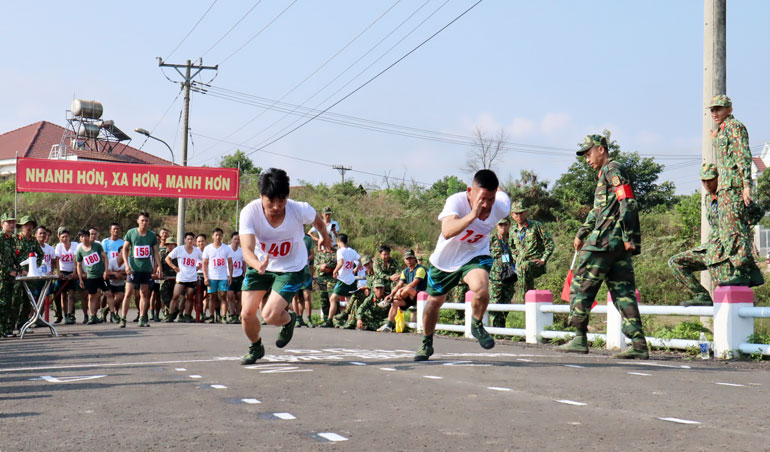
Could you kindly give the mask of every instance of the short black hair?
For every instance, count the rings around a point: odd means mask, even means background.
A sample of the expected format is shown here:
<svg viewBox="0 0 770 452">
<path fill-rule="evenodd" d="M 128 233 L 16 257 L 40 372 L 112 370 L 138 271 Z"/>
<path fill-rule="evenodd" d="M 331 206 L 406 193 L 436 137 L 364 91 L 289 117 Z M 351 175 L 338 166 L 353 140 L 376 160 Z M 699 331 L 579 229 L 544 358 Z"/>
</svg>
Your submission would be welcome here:
<svg viewBox="0 0 770 452">
<path fill-rule="evenodd" d="M 386 252 L 390 253 L 391 252 L 391 248 L 387 245 L 381 245 L 379 248 L 379 252 L 382 253 L 382 252 Z"/>
<path fill-rule="evenodd" d="M 63 234 L 65 234 L 70 235 L 70 231 L 68 229 L 64 229 L 60 231 L 58 235 L 61 236 Z"/>
<path fill-rule="evenodd" d="M 89 231 L 85 229 L 81 229 L 78 233 L 78 237 L 89 236 L 90 238 L 90 234 Z"/>
<path fill-rule="evenodd" d="M 205 239 L 207 239 L 207 236 L 205 234 L 201 233 L 200 233 L 195 237 L 196 239 L 201 237 Z"/>
<path fill-rule="evenodd" d="M 145 218 L 150 218 L 150 214 L 146 211 L 140 211 L 137 216 L 137 218 L 143 216 L 147 217 Z"/>
<path fill-rule="evenodd" d="M 498 189 L 499 185 L 499 181 L 496 175 L 492 170 L 486 169 L 481 169 L 475 173 L 473 180 L 473 184 L 478 186 L 487 190 L 494 191 Z"/>
<path fill-rule="evenodd" d="M 289 196 L 290 188 L 290 180 L 286 172 L 282 169 L 270 168 L 260 174 L 258 181 L 259 194 L 272 200 L 277 199 L 285 199 Z"/>
<path fill-rule="evenodd" d="M 239 235 L 239 232 L 237 231 L 233 231 L 231 235 L 231 238 L 236 237 L 234 236 Z"/>
<path fill-rule="evenodd" d="M 94 230 L 98 232 L 99 231 L 98 228 L 94 227 L 89 227 L 88 229 L 89 233 L 91 230 Z"/>
<path fill-rule="evenodd" d="M 116 222 L 112 222 L 111 224 L 110 222 L 109 228 L 111 229 L 112 227 L 116 227 L 120 228 L 120 224 Z"/>
<path fill-rule="evenodd" d="M 184 238 L 188 237 L 189 236 L 193 237 L 194 238 L 195 238 L 195 234 L 192 232 L 187 232 L 184 234 Z"/>
<path fill-rule="evenodd" d="M 48 231 L 46 227 L 44 226 L 38 226 L 35 230 L 37 231 L 41 229 L 42 229 L 42 230 L 47 232 Z"/>
<path fill-rule="evenodd" d="M 345 244 L 349 243 L 348 242 L 348 237 L 347 235 L 343 233 L 344 234 L 340 234 L 337 238 L 339 241 Z"/>
<path fill-rule="evenodd" d="M 224 233 L 222 229 L 218 227 L 217 227 L 213 230 L 212 234 L 219 233 L 223 235 L 224 235 Z"/>
</svg>

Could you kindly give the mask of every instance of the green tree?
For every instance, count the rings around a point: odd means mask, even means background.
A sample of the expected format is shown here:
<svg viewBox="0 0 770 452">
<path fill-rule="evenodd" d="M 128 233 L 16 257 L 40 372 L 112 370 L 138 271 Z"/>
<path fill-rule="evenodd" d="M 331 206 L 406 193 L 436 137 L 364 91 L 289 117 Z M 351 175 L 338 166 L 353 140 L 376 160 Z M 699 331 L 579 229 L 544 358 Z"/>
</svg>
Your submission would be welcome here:
<svg viewBox="0 0 770 452">
<path fill-rule="evenodd" d="M 244 175 L 254 175 L 258 176 L 261 172 L 262 168 L 254 165 L 253 161 L 244 153 L 240 150 L 236 150 L 235 154 L 222 156 L 218 165 L 223 168 L 240 168 L 241 174 Z"/>
<path fill-rule="evenodd" d="M 758 176 L 757 181 L 757 200 L 760 204 L 766 211 L 770 211 L 770 170 L 765 170 Z"/>
<path fill-rule="evenodd" d="M 512 201 L 520 201 L 528 211 L 531 218 L 543 222 L 550 222 L 555 221 L 555 209 L 560 206 L 559 200 L 552 196 L 548 189 L 548 182 L 539 180 L 535 172 L 528 170 L 522 170 L 518 179 L 505 185 L 504 187 L 511 197 Z"/>
<path fill-rule="evenodd" d="M 688 196 L 681 196 L 678 202 L 674 207 L 677 221 L 681 227 L 680 232 L 680 238 L 684 239 L 687 246 L 691 246 L 696 243 L 700 243 L 701 209 L 701 194 L 697 191 Z"/>
</svg>

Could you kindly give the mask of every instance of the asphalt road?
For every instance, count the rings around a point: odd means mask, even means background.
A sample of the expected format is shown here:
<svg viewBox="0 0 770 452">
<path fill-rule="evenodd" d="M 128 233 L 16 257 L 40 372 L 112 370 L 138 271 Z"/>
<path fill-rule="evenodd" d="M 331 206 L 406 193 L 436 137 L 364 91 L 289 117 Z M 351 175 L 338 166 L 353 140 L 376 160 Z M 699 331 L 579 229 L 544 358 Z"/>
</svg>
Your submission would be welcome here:
<svg viewBox="0 0 770 452">
<path fill-rule="evenodd" d="M 253 366 L 241 366 L 237 360 L 249 345 L 238 325 L 153 324 L 151 328 L 118 328 L 115 324 L 60 326 L 61 338 L 52 338 L 41 327 L 23 339 L 0 339 L 0 450 L 75 450 L 80 451 L 125 450 L 479 450 L 768 450 L 770 443 L 767 402 L 770 398 L 770 373 L 765 365 L 746 366 L 674 359 L 654 359 L 644 362 L 615 361 L 603 353 L 580 356 L 558 354 L 551 348 L 499 342 L 493 350 L 482 350 L 475 341 L 452 338 L 435 338 L 436 355 L 426 363 L 413 363 L 412 357 L 420 342 L 418 335 L 300 328 L 286 349 L 275 348 L 276 327 L 264 327 L 267 356 Z"/>
</svg>

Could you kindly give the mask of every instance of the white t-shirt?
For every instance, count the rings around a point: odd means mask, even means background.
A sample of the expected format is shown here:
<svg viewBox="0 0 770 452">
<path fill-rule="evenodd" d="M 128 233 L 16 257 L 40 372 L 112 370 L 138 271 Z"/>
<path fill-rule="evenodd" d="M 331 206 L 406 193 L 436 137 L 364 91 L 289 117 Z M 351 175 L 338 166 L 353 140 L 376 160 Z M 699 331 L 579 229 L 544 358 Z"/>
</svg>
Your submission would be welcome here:
<svg viewBox="0 0 770 452">
<path fill-rule="evenodd" d="M 510 210 L 510 198 L 502 191 L 497 191 L 496 198 L 488 218 L 483 221 L 477 218 L 462 232 L 448 240 L 440 234 L 435 250 L 429 260 L 432 265 L 444 272 L 454 272 L 477 256 L 488 256 L 490 252 L 490 240 L 489 235 L 499 220 L 507 216 Z M 442 211 L 438 217 L 439 221 L 454 214 L 459 218 L 466 217 L 472 210 L 465 191 L 453 195 L 448 198 Z"/>
<path fill-rule="evenodd" d="M 365 267 L 361 267 L 357 274 L 357 278 L 363 278 L 361 279 L 357 279 L 357 285 L 358 289 L 365 288 L 367 285 L 366 275 L 367 275 Z M 358 265 L 358 262 L 356 262 L 356 265 Z"/>
<path fill-rule="evenodd" d="M 289 199 L 286 205 L 286 212 L 284 220 L 276 229 L 267 222 L 260 199 L 256 199 L 245 206 L 240 215 L 239 233 L 242 235 L 247 234 L 253 234 L 256 239 L 255 254 L 262 261 L 268 253 L 270 257 L 267 267 L 267 271 L 278 272 L 295 272 L 303 270 L 308 261 L 308 255 L 304 240 L 304 225 L 312 223 L 316 217 L 316 210 L 306 202 L 299 202 Z"/>
<path fill-rule="evenodd" d="M 245 263 L 243 259 L 243 255 L 242 248 L 238 247 L 236 251 L 232 251 L 232 247 L 228 245 L 232 253 L 233 268 L 233 272 L 232 277 L 235 278 L 242 276 L 244 272 L 244 267 Z"/>
<path fill-rule="evenodd" d="M 176 259 L 180 270 L 176 276 L 176 282 L 196 282 L 198 277 L 197 274 L 197 267 L 198 263 L 202 258 L 202 254 L 200 250 L 197 246 L 193 246 L 192 252 L 188 253 L 184 246 L 178 246 L 168 254 L 172 260 Z"/>
<path fill-rule="evenodd" d="M 356 261 L 359 261 L 361 257 L 355 250 L 349 247 L 337 249 L 336 255 L 338 263 L 341 259 L 343 263 L 338 275 L 337 279 L 349 285 L 354 283 L 356 281 L 355 276 Z"/>
<path fill-rule="evenodd" d="M 54 248 L 50 245 L 46 243 L 42 247 L 44 254 L 44 258 L 40 268 L 43 275 L 51 275 L 53 270 L 52 263 L 56 256 Z"/>
<path fill-rule="evenodd" d="M 119 266 L 117 264 L 117 256 L 113 258 L 108 257 L 108 265 L 107 269 L 111 272 L 116 272 L 125 271 L 125 262 Z M 110 284 L 117 287 L 124 286 L 126 282 L 125 279 L 112 279 L 112 277 L 109 281 Z"/>
<path fill-rule="evenodd" d="M 75 255 L 79 244 L 74 242 L 70 242 L 70 249 L 65 248 L 64 244 L 62 243 L 57 244 L 55 248 L 55 253 L 56 257 L 59 261 L 59 270 L 66 272 L 74 272 L 75 268 Z"/>
<path fill-rule="evenodd" d="M 232 258 L 233 252 L 231 247 L 223 243 L 218 249 L 213 243 L 206 246 L 202 254 L 202 259 L 208 259 L 208 276 L 209 280 L 228 280 L 228 258 Z"/>
<path fill-rule="evenodd" d="M 327 233 L 329 234 L 333 246 L 337 246 L 336 238 L 336 234 L 340 233 L 339 227 L 339 223 L 335 220 L 331 220 L 326 226 Z M 318 233 L 317 229 L 313 226 L 308 232 L 308 234 Z M 332 232 L 332 225 L 336 226 L 335 227 L 335 232 Z"/>
</svg>

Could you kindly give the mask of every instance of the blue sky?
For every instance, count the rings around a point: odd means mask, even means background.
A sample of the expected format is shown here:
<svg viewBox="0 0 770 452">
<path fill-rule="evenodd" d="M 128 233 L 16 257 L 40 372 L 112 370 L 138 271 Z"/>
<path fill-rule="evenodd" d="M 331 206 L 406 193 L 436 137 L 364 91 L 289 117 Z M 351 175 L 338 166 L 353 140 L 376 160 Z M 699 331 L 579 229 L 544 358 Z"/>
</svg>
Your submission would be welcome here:
<svg viewBox="0 0 770 452">
<path fill-rule="evenodd" d="M 65 125 L 65 111 L 74 97 L 99 100 L 105 106 L 105 116 L 127 132 L 142 126 L 170 143 L 181 155 L 179 87 L 165 79 L 154 57 L 177 63 L 203 56 L 204 65 L 221 64 L 210 94 L 192 94 L 190 165 L 216 165 L 220 156 L 240 148 L 248 152 L 269 142 L 298 117 L 221 98 L 222 89 L 236 91 L 238 100 L 248 100 L 244 94 L 323 110 L 379 72 L 471 6 L 475 0 L 382 0 L 358 1 L 278 0 L 246 1 L 218 0 L 179 48 L 170 54 L 213 2 L 207 0 L 150 2 L 15 2 L 5 5 L 0 30 L 4 50 L 0 71 L 5 82 L 4 107 L 0 113 L 0 131 L 7 131 L 42 119 Z M 512 145 L 497 169 L 502 178 L 516 177 L 522 169 L 534 170 L 544 179 L 554 181 L 575 158 L 569 153 L 586 134 L 610 129 L 622 148 L 653 156 L 669 167 L 663 178 L 675 181 L 679 194 L 696 189 L 698 161 L 673 159 L 701 154 L 703 1 L 485 1 L 401 62 L 334 108 L 331 113 L 468 137 L 476 126 L 494 134 L 503 129 Z M 250 155 L 258 166 L 285 168 L 294 181 L 337 182 L 340 174 L 331 168 L 305 161 L 347 165 L 362 172 L 347 174 L 358 182 L 382 183 L 382 174 L 430 183 L 450 173 L 469 179 L 462 171 L 469 147 L 380 132 L 315 120 L 264 149 L 295 158 L 260 152 Z M 768 84 L 770 41 L 758 38 L 770 14 L 770 2 L 745 0 L 728 4 L 728 93 L 734 101 L 736 117 L 748 126 L 755 155 L 770 136 L 770 88 Z M 166 148 L 132 132 L 134 146 L 167 158 Z M 285 12 L 247 45 L 242 45 L 286 8 Z M 212 49 L 213 45 L 254 6 L 252 12 Z M 215 73 L 206 71 L 197 80 L 207 83 Z M 164 74 L 177 81 L 179 76 L 167 69 Z"/>
</svg>

